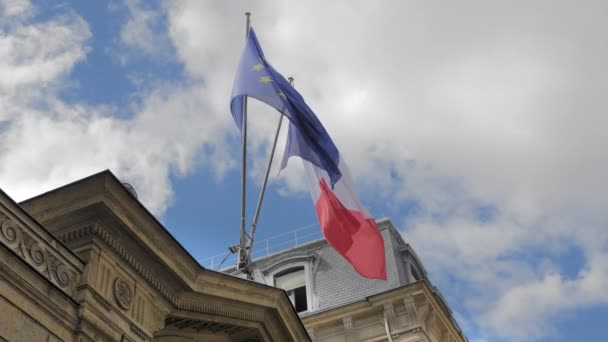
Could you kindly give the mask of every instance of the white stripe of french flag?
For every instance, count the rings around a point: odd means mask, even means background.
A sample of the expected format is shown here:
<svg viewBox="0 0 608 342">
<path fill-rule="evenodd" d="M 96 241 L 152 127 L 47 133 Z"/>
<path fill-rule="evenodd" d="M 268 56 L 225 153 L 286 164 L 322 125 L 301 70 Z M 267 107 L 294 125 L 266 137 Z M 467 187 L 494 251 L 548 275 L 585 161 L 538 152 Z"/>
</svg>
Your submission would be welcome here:
<svg viewBox="0 0 608 342">
<path fill-rule="evenodd" d="M 303 160 L 311 194 L 317 215 L 325 238 L 334 249 L 352 264 L 353 267 L 362 277 L 387 280 L 386 270 L 384 241 L 373 219 L 358 198 L 346 163 L 340 157 L 339 166 L 342 176 L 331 190 L 328 173 L 308 161 Z"/>
</svg>

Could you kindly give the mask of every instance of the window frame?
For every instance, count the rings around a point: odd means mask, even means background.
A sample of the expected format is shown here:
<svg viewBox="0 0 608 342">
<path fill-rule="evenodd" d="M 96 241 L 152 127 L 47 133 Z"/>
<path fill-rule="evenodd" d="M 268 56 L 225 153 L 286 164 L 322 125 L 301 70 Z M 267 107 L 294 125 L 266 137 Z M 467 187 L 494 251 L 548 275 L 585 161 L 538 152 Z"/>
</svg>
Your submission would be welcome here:
<svg viewBox="0 0 608 342">
<path fill-rule="evenodd" d="M 297 313 L 300 314 L 309 313 L 315 310 L 317 307 L 315 291 L 313 291 L 314 282 L 313 279 L 313 268 L 310 262 L 306 260 L 294 261 L 287 260 L 276 266 L 277 267 L 272 267 L 272 271 L 265 272 L 264 280 L 266 284 L 275 287 L 275 277 L 290 270 L 304 268 L 304 272 L 306 292 L 307 310 L 299 312 Z"/>
<path fill-rule="evenodd" d="M 273 277 L 273 286 L 279 288 L 277 285 L 277 279 L 283 276 L 293 273 L 297 272 L 301 272 L 301 276 L 303 277 L 303 286 L 297 287 L 289 290 L 283 289 L 287 294 L 291 301 L 293 299 L 292 303 L 297 312 L 296 296 L 295 290 L 304 287 L 306 292 L 305 294 L 306 300 L 306 310 L 301 311 L 297 313 L 304 312 L 308 311 L 310 301 L 308 300 L 309 298 L 308 284 L 306 280 L 306 268 L 302 266 L 294 266 L 287 269 L 281 272 L 276 272 Z M 291 290 L 292 296 L 288 295 Z"/>
</svg>

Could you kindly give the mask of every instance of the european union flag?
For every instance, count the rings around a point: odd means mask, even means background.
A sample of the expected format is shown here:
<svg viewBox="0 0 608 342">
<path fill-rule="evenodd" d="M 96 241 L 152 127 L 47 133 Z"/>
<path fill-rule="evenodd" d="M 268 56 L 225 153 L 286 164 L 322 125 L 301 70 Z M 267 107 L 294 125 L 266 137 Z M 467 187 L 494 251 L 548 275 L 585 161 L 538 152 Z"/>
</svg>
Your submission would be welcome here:
<svg viewBox="0 0 608 342">
<path fill-rule="evenodd" d="M 287 144 L 282 167 L 285 167 L 290 156 L 299 156 L 327 172 L 333 187 L 342 175 L 338 167 L 340 158 L 337 148 L 321 123 L 302 97 L 288 81 L 269 64 L 264 55 L 258 41 L 253 28 L 250 28 L 245 47 L 241 58 L 233 88 L 230 107 L 236 125 L 241 129 L 243 113 L 243 104 L 245 96 L 255 98 L 271 106 L 287 117 L 290 121 Z"/>
</svg>

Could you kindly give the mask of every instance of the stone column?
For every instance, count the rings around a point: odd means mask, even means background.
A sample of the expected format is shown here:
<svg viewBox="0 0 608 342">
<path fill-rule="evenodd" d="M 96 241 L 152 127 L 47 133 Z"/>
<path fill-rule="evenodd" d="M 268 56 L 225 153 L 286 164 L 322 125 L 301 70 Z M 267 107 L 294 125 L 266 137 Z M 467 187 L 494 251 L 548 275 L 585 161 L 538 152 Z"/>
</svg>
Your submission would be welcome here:
<svg viewBox="0 0 608 342">
<path fill-rule="evenodd" d="M 425 327 L 427 332 L 430 333 L 432 332 L 435 326 L 436 322 L 436 315 L 435 311 L 431 308 L 428 313 L 427 317 L 425 319 Z"/>
<path fill-rule="evenodd" d="M 419 314 L 416 307 L 414 299 L 411 295 L 410 297 L 406 297 L 404 300 L 405 310 L 407 314 L 407 322 L 408 328 L 415 325 L 419 324 Z"/>
<path fill-rule="evenodd" d="M 353 317 L 350 316 L 343 318 L 343 322 L 345 331 L 346 342 L 358 342 L 358 340 L 356 332 L 354 328 L 353 327 L 352 318 Z"/>
<path fill-rule="evenodd" d="M 398 321 L 395 313 L 394 308 L 392 303 L 387 303 L 383 306 L 384 308 L 383 313 L 384 317 L 388 322 L 389 328 L 392 335 L 394 331 L 398 330 Z"/>
</svg>

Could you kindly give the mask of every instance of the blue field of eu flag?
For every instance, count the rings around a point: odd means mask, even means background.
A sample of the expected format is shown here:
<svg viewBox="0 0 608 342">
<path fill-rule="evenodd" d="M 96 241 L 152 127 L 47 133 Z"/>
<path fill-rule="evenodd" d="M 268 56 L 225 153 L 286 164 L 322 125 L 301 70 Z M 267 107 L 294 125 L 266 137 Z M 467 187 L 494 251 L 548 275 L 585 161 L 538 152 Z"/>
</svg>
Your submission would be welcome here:
<svg viewBox="0 0 608 342">
<path fill-rule="evenodd" d="M 253 28 L 250 28 L 244 50 L 242 54 L 233 88 L 230 106 L 233 117 L 238 128 L 242 129 L 243 103 L 246 96 L 254 98 L 271 106 L 287 117 L 290 121 L 287 145 L 282 167 L 286 166 L 287 161 L 290 156 L 298 156 L 324 170 L 329 174 L 331 185 L 335 185 L 342 175 L 338 167 L 340 157 L 337 148 L 321 123 L 302 97 L 289 82 L 270 65 L 264 56 Z"/>
</svg>

